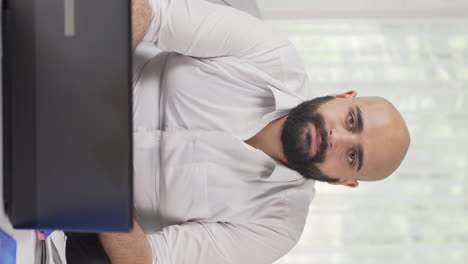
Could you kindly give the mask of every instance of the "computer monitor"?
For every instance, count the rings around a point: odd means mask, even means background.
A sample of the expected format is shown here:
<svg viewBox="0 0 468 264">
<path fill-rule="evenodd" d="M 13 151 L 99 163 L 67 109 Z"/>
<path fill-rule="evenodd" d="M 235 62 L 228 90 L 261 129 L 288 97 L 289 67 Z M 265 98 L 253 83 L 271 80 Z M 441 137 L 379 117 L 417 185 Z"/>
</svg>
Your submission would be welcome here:
<svg viewBox="0 0 468 264">
<path fill-rule="evenodd" d="M 4 199 L 6 212 L 14 228 L 35 229 L 55 229 L 87 232 L 128 231 L 133 223 L 132 148 L 131 46 L 130 0 L 5 0 L 3 4 L 3 64 L 3 157 Z"/>
</svg>

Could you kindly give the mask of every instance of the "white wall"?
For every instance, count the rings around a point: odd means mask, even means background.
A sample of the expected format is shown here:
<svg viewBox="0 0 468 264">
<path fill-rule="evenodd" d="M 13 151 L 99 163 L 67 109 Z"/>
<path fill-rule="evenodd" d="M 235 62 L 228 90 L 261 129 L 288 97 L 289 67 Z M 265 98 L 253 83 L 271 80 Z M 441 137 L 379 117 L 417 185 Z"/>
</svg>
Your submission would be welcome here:
<svg viewBox="0 0 468 264">
<path fill-rule="evenodd" d="M 401 17 L 407 18 L 416 17 L 422 18 L 427 17 L 468 17 L 468 0 L 365 0 L 291 0 L 287 1 L 281 0 L 257 0 L 264 19 L 281 19 L 304 18 L 308 19 L 319 18 L 378 18 L 382 17 L 386 18 Z"/>
<path fill-rule="evenodd" d="M 402 112 L 412 135 L 412 142 L 407 156 L 401 167 L 388 179 L 380 182 L 361 182 L 357 189 L 334 186 L 321 183 L 317 184 L 317 194 L 310 207 L 308 220 L 300 241 L 294 249 L 274 264 L 467 264 L 468 255 L 468 15 L 464 18 L 372 19 L 287 19 L 266 21 L 287 34 L 303 59 L 310 79 L 313 94 L 317 96 L 356 90 L 360 96 L 375 95 L 387 98 Z"/>
</svg>

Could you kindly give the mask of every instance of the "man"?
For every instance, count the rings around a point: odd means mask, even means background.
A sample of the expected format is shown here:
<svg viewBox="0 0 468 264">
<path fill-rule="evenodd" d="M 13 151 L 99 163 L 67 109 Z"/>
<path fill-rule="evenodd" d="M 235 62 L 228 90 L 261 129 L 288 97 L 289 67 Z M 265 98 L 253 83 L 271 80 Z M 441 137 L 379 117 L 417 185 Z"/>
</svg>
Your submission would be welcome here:
<svg viewBox="0 0 468 264">
<path fill-rule="evenodd" d="M 410 138 L 405 122 L 393 105 L 384 99 L 376 97 L 357 98 L 354 91 L 312 99 L 306 74 L 294 48 L 288 40 L 260 20 L 230 8 L 195 0 L 134 0 L 132 4 L 133 12 L 133 43 L 135 47 L 142 39 L 169 53 L 152 52 L 151 59 L 135 67 L 134 108 L 134 177 L 136 221 L 134 230 L 126 234 L 102 233 L 99 238 L 113 263 L 271 263 L 289 251 L 298 241 L 303 229 L 309 205 L 314 195 L 314 179 L 357 188 L 359 181 L 372 181 L 386 178 L 399 166 L 408 149 Z"/>
</svg>

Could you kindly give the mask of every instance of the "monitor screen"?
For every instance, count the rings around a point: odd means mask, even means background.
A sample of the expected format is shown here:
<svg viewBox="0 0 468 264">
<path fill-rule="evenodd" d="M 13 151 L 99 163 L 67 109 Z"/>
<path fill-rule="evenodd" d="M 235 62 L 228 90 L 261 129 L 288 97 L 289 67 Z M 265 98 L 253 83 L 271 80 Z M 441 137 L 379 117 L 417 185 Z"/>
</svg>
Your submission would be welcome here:
<svg viewBox="0 0 468 264">
<path fill-rule="evenodd" d="M 109 231 L 129 231 L 132 221 L 133 204 L 132 183 L 132 149 L 131 46 L 130 0 L 77 1 L 73 0 L 42 0 L 40 5 L 33 0 L 7 0 L 3 7 L 3 119 L 3 170 L 5 207 L 10 220 L 15 228 L 53 229 L 88 232 Z"/>
</svg>

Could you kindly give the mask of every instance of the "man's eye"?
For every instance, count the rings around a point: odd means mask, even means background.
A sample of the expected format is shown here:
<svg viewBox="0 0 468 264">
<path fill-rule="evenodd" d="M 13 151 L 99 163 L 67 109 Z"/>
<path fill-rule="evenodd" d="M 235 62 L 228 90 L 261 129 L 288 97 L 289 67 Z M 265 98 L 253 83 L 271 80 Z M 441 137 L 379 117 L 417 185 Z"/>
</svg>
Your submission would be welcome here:
<svg viewBox="0 0 468 264">
<path fill-rule="evenodd" d="M 353 150 L 351 153 L 350 151 L 348 158 L 349 164 L 353 164 L 355 160 L 356 156 L 356 154 Z"/>
<path fill-rule="evenodd" d="M 350 113 L 348 116 L 348 123 L 351 129 L 352 128 L 353 128 L 355 124 L 355 121 L 353 115 Z"/>
</svg>

